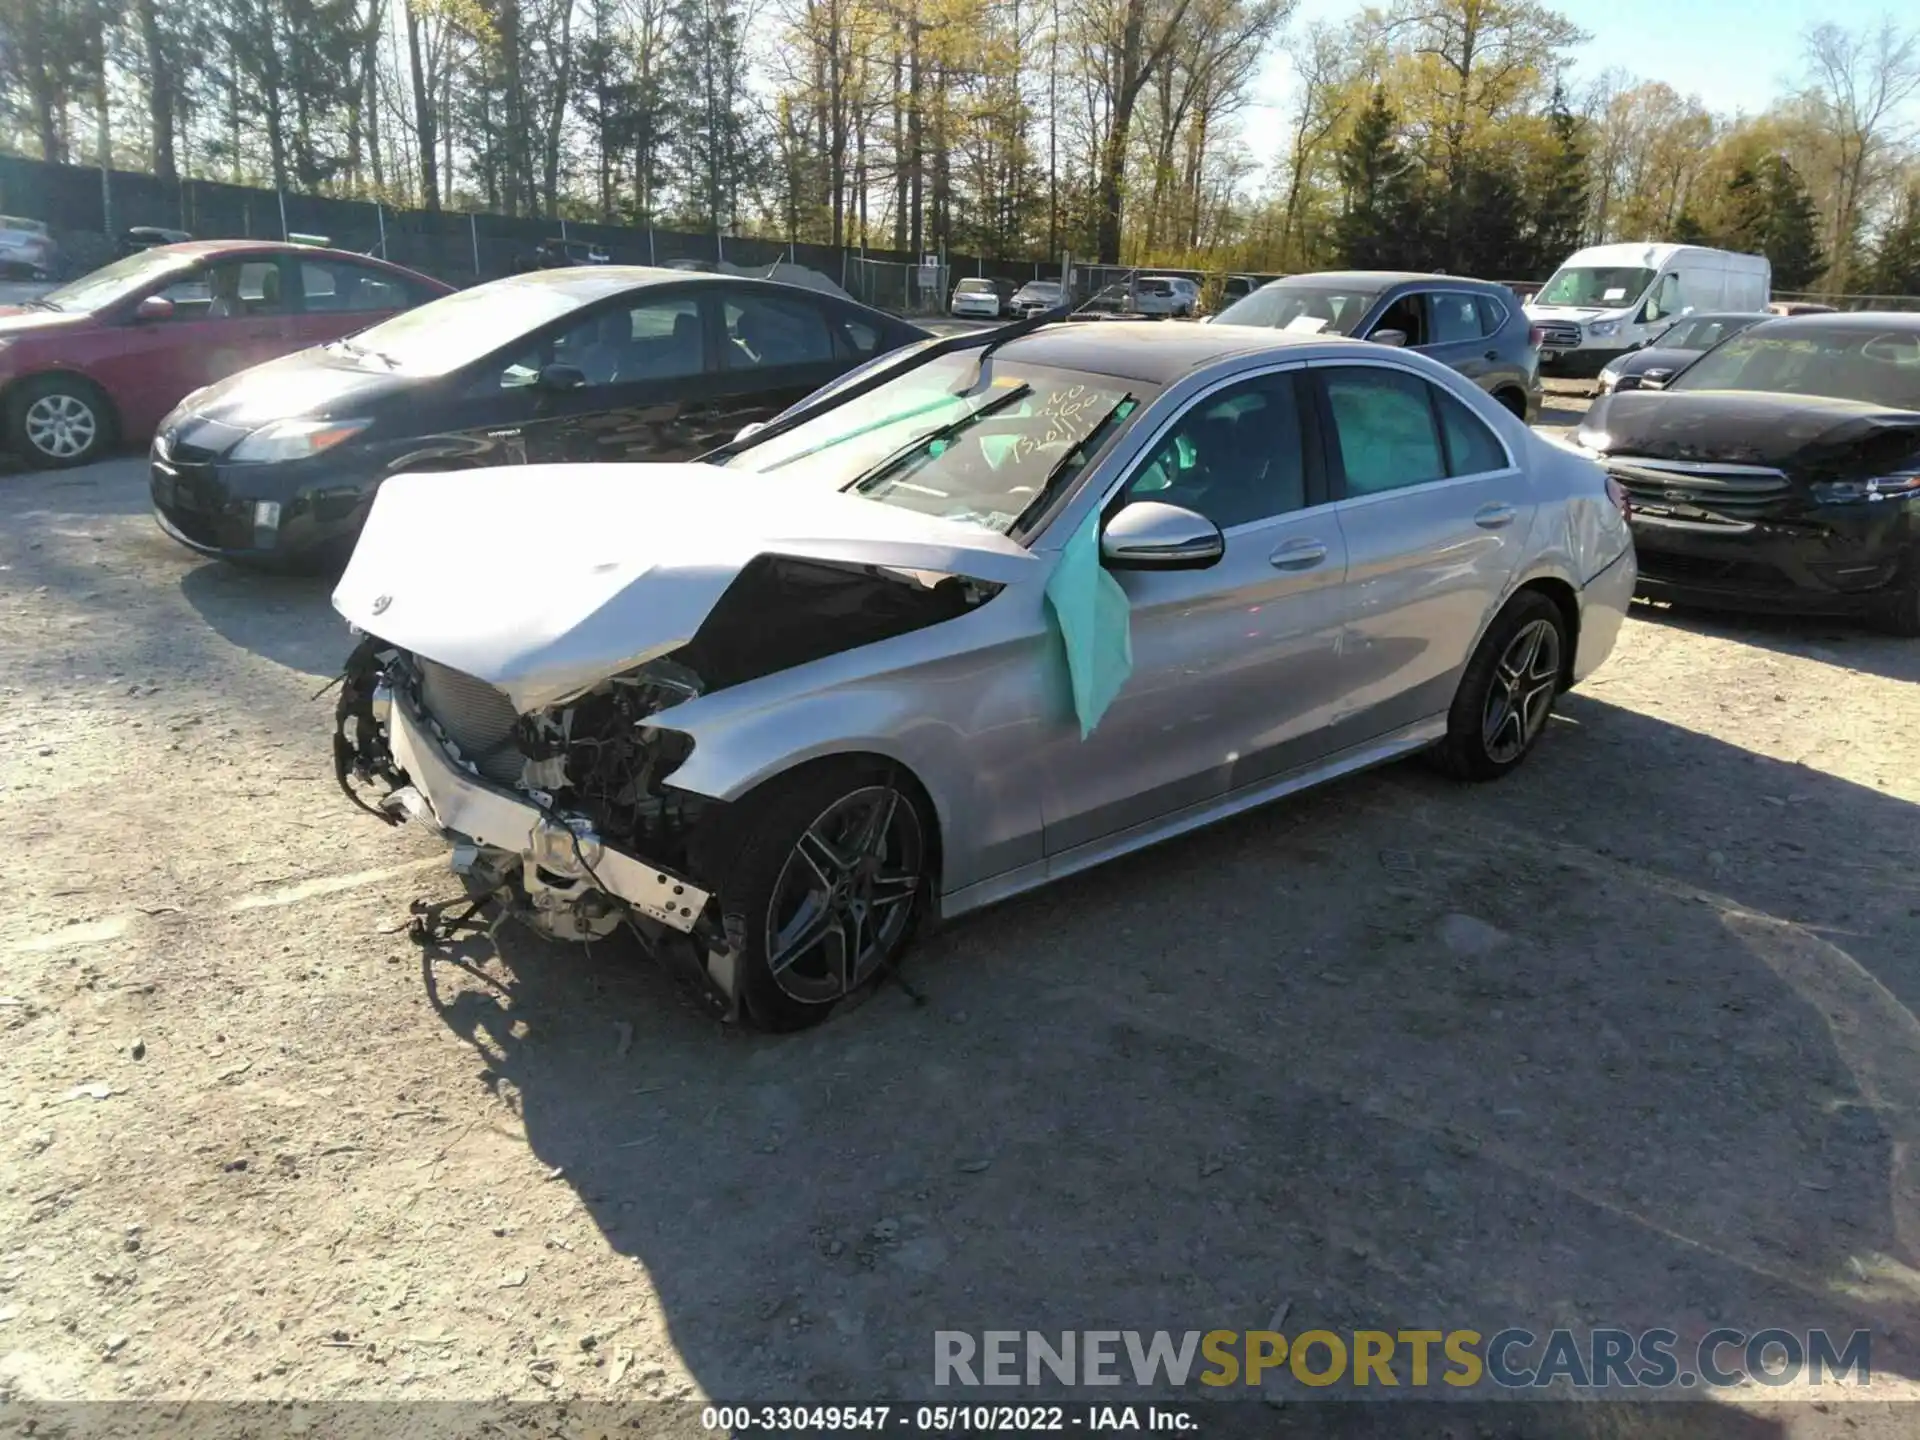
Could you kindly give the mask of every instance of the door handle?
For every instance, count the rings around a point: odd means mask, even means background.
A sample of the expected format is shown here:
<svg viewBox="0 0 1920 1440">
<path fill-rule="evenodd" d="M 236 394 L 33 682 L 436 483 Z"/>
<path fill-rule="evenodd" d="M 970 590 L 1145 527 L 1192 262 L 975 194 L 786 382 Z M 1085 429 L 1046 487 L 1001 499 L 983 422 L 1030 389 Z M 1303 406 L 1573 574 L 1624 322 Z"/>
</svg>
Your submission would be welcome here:
<svg viewBox="0 0 1920 1440">
<path fill-rule="evenodd" d="M 1504 527 L 1513 521 L 1517 512 L 1513 506 L 1502 503 L 1495 503 L 1484 506 L 1475 513 L 1474 523 L 1481 528 L 1490 530 Z"/>
<path fill-rule="evenodd" d="M 1296 539 L 1284 543 L 1271 553 L 1269 559 L 1272 566 L 1279 569 L 1298 570 L 1310 569 L 1322 562 L 1328 554 L 1328 548 L 1325 543 L 1309 539 Z"/>
</svg>

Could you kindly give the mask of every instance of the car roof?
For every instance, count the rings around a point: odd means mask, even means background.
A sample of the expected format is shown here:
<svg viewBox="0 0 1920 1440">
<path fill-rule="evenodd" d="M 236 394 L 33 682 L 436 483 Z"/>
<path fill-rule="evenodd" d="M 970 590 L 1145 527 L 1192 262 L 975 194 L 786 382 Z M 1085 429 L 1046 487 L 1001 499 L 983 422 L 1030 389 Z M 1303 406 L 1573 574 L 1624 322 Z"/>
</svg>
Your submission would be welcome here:
<svg viewBox="0 0 1920 1440">
<path fill-rule="evenodd" d="M 1256 326 L 1191 325 L 1162 321 L 1064 321 L 1050 324 L 1000 345 L 998 353 L 1020 361 L 1166 385 L 1194 369 L 1230 357 L 1267 350 L 1282 350 L 1305 345 L 1361 345 L 1365 342 Z"/>
<path fill-rule="evenodd" d="M 585 304 L 617 294 L 664 285 L 690 287 L 727 285 L 760 288 L 786 295 L 805 296 L 832 301 L 859 310 L 880 313 L 847 295 L 760 277 L 651 266 L 609 264 L 527 271 L 490 282 L 498 286 L 521 286 L 551 288 L 569 292 Z"/>
<path fill-rule="evenodd" d="M 1903 331 L 1920 335 L 1920 313 L 1899 311 L 1853 311 L 1770 317 L 1750 328 L 1755 331 L 1763 330 L 1769 334 L 1792 334 L 1802 332 L 1831 332 L 1836 330 L 1870 332 Z"/>
<path fill-rule="evenodd" d="M 189 259 L 200 259 L 225 255 L 257 254 L 289 255 L 317 257 L 368 264 L 389 269 L 444 287 L 445 282 L 377 257 L 331 247 L 306 245 L 283 241 L 243 239 L 197 239 L 150 248 L 146 253 L 176 255 Z"/>
<path fill-rule="evenodd" d="M 1504 291 L 1506 287 L 1472 277 L 1424 272 L 1350 270 L 1346 271 L 1306 272 L 1267 282 L 1267 286 L 1278 286 L 1301 282 L 1313 282 L 1330 286 L 1341 286 L 1353 288 L 1384 289 L 1399 285 L 1420 284 L 1439 287 L 1481 289 L 1489 291 Z"/>
</svg>

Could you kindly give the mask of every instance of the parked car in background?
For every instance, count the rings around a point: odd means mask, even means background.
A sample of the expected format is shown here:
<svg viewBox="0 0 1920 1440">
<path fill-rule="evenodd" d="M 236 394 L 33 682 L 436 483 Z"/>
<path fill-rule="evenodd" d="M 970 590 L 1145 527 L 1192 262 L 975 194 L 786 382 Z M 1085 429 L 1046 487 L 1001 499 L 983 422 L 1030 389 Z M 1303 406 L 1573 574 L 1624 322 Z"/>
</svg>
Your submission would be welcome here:
<svg viewBox="0 0 1920 1440">
<path fill-rule="evenodd" d="M 968 277 L 958 281 L 950 299 L 949 311 L 954 317 L 998 319 L 1010 312 L 1014 286 L 1009 282 L 983 277 Z"/>
<path fill-rule="evenodd" d="M 1247 297 L 1259 288 L 1262 283 L 1255 276 L 1240 274 L 1230 274 L 1225 277 L 1221 285 L 1220 300 L 1220 308 Z"/>
<path fill-rule="evenodd" d="M 1764 319 L 1700 356 L 1657 394 L 1621 393 L 1597 399 L 1574 439 L 1630 492 L 1644 596 L 1736 609 L 1860 615 L 1903 635 L 1920 635 L 1920 314 L 1853 313 Z"/>
<path fill-rule="evenodd" d="M 345 559 L 382 481 L 392 473 L 521 463 L 685 458 L 709 449 L 882 352 L 928 336 L 915 326 L 848 300 L 774 282 L 640 267 L 590 266 L 537 271 L 469 288 L 341 340 L 252 370 L 188 397 L 159 427 L 151 452 L 152 502 L 162 527 L 190 548 L 260 566 L 322 566 Z M 583 533 L 592 533 L 603 520 L 582 514 Z"/>
<path fill-rule="evenodd" d="M 165 245 L 180 244 L 192 241 L 194 237 L 184 230 L 150 226 L 134 226 L 123 232 L 118 248 L 119 255 L 123 257 Z"/>
<path fill-rule="evenodd" d="M 1010 309 L 1016 318 L 1023 318 L 1057 308 L 1067 303 L 1066 291 L 1061 282 L 1052 280 L 1034 280 L 1022 285 L 1011 298 Z"/>
<path fill-rule="evenodd" d="M 1178 317 L 1189 318 L 1199 315 L 1201 307 L 1201 289 L 1198 282 L 1187 277 L 1171 276 L 1143 276 L 1143 284 L 1158 285 L 1163 282 L 1172 288 L 1173 304 L 1168 313 Z"/>
<path fill-rule="evenodd" d="M 598 243 L 580 239 L 556 238 L 541 240 L 531 253 L 516 263 L 515 270 L 520 271 L 590 265 L 603 265 L 611 263 L 610 253 Z"/>
<path fill-rule="evenodd" d="M 1419 354 L 1276 330 L 1119 322 L 980 332 L 926 344 L 696 465 L 582 466 L 397 478 L 381 491 L 333 603 L 366 637 L 347 664 L 336 713 L 335 776 L 369 807 L 441 833 L 471 896 L 555 939 L 590 942 L 628 921 L 726 1014 L 778 1031 L 817 1023 L 896 963 L 920 920 L 957 916 L 1317 783 L 1428 748 L 1458 778 L 1489 781 L 1515 771 L 1546 733 L 1557 697 L 1605 661 L 1622 626 L 1636 575 L 1627 522 L 1599 467 L 1535 434 L 1457 374 Z M 1091 672 L 1055 628 L 1062 611 L 1094 615 L 1096 654 L 1130 653 L 1130 669 Z M 1104 586 L 1121 593 L 1119 613 L 1083 609 Z"/>
<path fill-rule="evenodd" d="M 1788 316 L 1806 314 L 1828 314 L 1837 313 L 1837 307 L 1819 302 L 1797 301 L 1777 301 L 1769 304 L 1766 308 L 1770 314 L 1778 316 Z"/>
<path fill-rule="evenodd" d="M 440 281 L 366 256 L 275 242 L 201 241 L 140 251 L 18 306 L 0 307 L 0 405 L 8 448 L 32 466 L 67 466 L 94 460 L 119 440 L 143 440 L 182 396 L 252 365 L 339 337 L 451 291 Z"/>
<path fill-rule="evenodd" d="M 1525 308 L 1531 324 L 1540 330 L 1542 373 L 1590 378 L 1620 355 L 1654 342 L 1673 322 L 1690 312 L 1764 312 L 1770 296 L 1771 269 L 1766 257 L 1690 246 L 1637 242 L 1589 247 L 1568 257 Z"/>
<path fill-rule="evenodd" d="M 1598 389 L 1603 395 L 1618 390 L 1661 388 L 1697 357 L 1725 339 L 1769 317 L 1763 313 L 1691 314 L 1673 325 L 1648 347 L 1628 353 L 1613 361 L 1600 371 Z"/>
<path fill-rule="evenodd" d="M 1538 345 L 1522 310 L 1504 286 L 1466 278 L 1402 272 L 1352 271 L 1302 274 L 1272 282 L 1214 316 L 1212 324 L 1264 326 L 1298 333 L 1342 335 L 1420 351 L 1468 377 L 1520 418 L 1532 422 L 1540 406 Z"/>
<path fill-rule="evenodd" d="M 58 271 L 61 256 L 45 222 L 16 216 L 0 216 L 0 273 L 12 278 L 51 279 Z"/>
</svg>

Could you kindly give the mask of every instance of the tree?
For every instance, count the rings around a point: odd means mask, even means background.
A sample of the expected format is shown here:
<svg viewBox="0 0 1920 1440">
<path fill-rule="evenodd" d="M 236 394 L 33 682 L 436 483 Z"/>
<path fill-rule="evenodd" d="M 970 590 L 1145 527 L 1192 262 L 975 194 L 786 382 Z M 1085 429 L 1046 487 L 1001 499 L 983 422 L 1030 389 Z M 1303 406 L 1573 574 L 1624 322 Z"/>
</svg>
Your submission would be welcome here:
<svg viewBox="0 0 1920 1440">
<path fill-rule="evenodd" d="M 1807 188 L 1786 156 L 1777 155 L 1768 168 L 1765 180 L 1766 226 L 1760 251 L 1769 258 L 1775 287 L 1789 291 L 1801 290 L 1813 283 L 1827 265 L 1820 241 L 1821 220 Z"/>
<path fill-rule="evenodd" d="M 1909 182 L 1890 223 L 1880 237 L 1870 276 L 1871 293 L 1882 295 L 1920 295 L 1920 178 Z"/>
<path fill-rule="evenodd" d="M 1346 193 L 1346 206 L 1334 229 L 1334 246 L 1345 264 L 1360 269 L 1398 269 L 1407 251 L 1417 243 L 1416 204 L 1417 190 L 1413 160 L 1400 149 L 1397 116 L 1388 102 L 1384 87 L 1376 86 L 1357 118 L 1339 159 L 1338 174 Z"/>
<path fill-rule="evenodd" d="M 1812 82 L 1811 99 L 1832 147 L 1832 197 L 1826 238 L 1834 266 L 1827 283 L 1836 291 L 1844 287 L 1851 255 L 1873 190 L 1887 172 L 1887 163 L 1904 133 L 1898 119 L 1906 102 L 1920 91 L 1920 34 L 1900 29 L 1885 18 L 1878 25 L 1853 33 L 1831 24 L 1818 26 L 1806 36 L 1806 59 Z"/>
<path fill-rule="evenodd" d="M 1523 268 L 1532 274 L 1547 275 L 1567 256 L 1582 247 L 1585 241 L 1592 167 L 1587 156 L 1584 123 L 1569 109 L 1563 89 L 1556 83 L 1549 106 L 1547 140 L 1532 163 L 1526 194 L 1527 209 L 1531 217 L 1530 256 Z"/>
</svg>

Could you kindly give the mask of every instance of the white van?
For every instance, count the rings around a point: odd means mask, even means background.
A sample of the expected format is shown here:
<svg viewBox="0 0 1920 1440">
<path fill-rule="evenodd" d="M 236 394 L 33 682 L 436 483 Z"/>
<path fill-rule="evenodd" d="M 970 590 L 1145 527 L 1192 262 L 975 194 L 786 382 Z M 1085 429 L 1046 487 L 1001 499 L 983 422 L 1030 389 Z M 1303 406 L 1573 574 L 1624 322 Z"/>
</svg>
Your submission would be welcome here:
<svg viewBox="0 0 1920 1440">
<path fill-rule="evenodd" d="M 1651 342 L 1687 312 L 1764 312 L 1770 299 L 1771 268 L 1766 257 L 1681 245 L 1635 242 L 1588 247 L 1569 257 L 1524 308 L 1540 337 L 1542 374 L 1592 376 L 1617 356 Z"/>
</svg>

